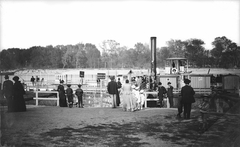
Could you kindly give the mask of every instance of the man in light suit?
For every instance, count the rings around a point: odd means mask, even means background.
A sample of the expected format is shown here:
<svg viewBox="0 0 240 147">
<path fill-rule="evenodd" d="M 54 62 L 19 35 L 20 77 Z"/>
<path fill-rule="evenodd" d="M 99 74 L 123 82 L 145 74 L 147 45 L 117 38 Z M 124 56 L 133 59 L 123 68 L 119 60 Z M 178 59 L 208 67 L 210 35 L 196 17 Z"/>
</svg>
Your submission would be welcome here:
<svg viewBox="0 0 240 147">
<path fill-rule="evenodd" d="M 112 80 L 108 83 L 107 88 L 108 92 L 110 95 L 112 99 L 112 106 L 113 104 L 112 108 L 116 108 L 117 107 L 116 96 L 118 92 L 118 87 L 117 82 L 114 81 L 115 78 L 113 76 L 109 78 Z"/>
</svg>

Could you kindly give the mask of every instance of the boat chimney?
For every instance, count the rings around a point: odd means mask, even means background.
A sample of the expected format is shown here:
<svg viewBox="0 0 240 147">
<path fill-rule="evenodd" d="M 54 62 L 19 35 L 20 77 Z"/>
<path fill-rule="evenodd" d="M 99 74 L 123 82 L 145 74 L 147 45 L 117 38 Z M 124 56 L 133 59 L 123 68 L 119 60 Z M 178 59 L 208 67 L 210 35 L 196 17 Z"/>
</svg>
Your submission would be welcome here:
<svg viewBox="0 0 240 147">
<path fill-rule="evenodd" d="M 151 44 L 151 76 L 154 76 L 154 80 L 156 80 L 156 38 L 158 37 L 152 37 L 150 38 Z"/>
</svg>

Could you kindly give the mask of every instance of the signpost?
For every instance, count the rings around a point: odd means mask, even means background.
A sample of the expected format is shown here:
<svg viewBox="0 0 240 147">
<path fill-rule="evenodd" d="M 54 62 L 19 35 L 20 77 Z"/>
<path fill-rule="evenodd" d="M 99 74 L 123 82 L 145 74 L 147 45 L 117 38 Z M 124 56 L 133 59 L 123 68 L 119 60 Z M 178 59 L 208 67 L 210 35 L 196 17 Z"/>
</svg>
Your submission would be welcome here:
<svg viewBox="0 0 240 147">
<path fill-rule="evenodd" d="M 80 71 L 80 79 L 81 77 L 80 82 L 82 86 L 83 84 L 84 72 L 85 71 Z"/>
</svg>

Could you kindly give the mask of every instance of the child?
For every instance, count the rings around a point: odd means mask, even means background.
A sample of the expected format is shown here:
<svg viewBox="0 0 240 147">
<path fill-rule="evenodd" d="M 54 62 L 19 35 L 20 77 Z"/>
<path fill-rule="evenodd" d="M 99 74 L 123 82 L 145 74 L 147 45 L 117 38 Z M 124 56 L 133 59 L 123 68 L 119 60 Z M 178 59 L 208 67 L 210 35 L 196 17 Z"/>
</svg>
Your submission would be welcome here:
<svg viewBox="0 0 240 147">
<path fill-rule="evenodd" d="M 68 89 L 67 87 L 66 91 L 68 102 L 69 108 L 72 108 L 73 106 L 73 91 L 70 84 L 67 85 Z"/>
<path fill-rule="evenodd" d="M 75 93 L 77 96 L 78 100 L 78 104 L 79 108 L 83 108 L 83 102 L 82 98 L 83 94 L 83 90 L 81 88 L 82 85 L 79 84 L 78 86 L 78 90 L 77 88 Z"/>
<path fill-rule="evenodd" d="M 135 94 L 136 104 L 136 109 L 139 110 L 140 110 L 140 97 L 139 88 L 136 84 L 135 90 Z"/>
<path fill-rule="evenodd" d="M 145 100 L 144 90 L 142 90 L 144 89 L 140 90 L 140 110 L 144 109 L 143 108 L 143 107 Z"/>
</svg>

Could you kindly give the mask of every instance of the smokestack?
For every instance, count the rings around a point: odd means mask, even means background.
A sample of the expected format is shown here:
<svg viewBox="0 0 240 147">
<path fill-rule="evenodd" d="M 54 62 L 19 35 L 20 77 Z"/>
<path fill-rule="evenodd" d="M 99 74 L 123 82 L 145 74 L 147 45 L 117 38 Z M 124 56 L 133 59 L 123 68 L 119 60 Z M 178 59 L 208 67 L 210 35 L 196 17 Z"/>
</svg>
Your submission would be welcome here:
<svg viewBox="0 0 240 147">
<path fill-rule="evenodd" d="M 156 80 L 156 37 L 152 37 L 150 38 L 151 44 L 151 75 L 154 76 L 154 80 Z"/>
</svg>

